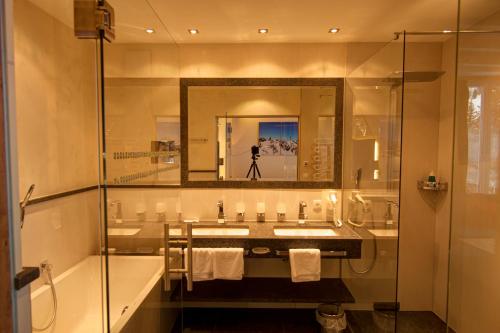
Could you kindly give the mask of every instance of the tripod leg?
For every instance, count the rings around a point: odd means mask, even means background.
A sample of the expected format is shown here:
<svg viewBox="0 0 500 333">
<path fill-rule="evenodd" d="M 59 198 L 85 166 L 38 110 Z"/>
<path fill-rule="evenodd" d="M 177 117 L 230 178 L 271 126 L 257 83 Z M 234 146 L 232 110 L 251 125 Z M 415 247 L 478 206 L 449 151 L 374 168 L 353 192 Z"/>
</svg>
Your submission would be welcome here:
<svg viewBox="0 0 500 333">
<path fill-rule="evenodd" d="M 255 170 L 257 171 L 259 178 L 262 178 L 260 172 L 260 171 L 257 164 L 255 164 Z M 254 172 L 255 174 L 255 171 Z"/>
<path fill-rule="evenodd" d="M 250 174 L 250 173 L 252 170 L 253 165 L 251 165 L 249 169 L 245 178 L 248 178 Z"/>
</svg>

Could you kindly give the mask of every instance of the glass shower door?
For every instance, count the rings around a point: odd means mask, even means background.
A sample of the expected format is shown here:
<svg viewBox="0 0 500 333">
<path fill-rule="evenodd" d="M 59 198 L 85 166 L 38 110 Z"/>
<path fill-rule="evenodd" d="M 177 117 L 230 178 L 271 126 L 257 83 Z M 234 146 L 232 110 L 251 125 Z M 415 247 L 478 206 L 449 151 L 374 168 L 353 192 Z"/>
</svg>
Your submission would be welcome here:
<svg viewBox="0 0 500 333">
<path fill-rule="evenodd" d="M 500 260 L 498 248 L 500 231 L 500 196 L 499 185 L 500 163 L 500 76 L 498 69 L 500 65 L 500 11 L 499 5 L 488 18 L 470 27 L 465 25 L 467 12 L 475 6 L 473 1 L 465 0 L 460 2 L 460 30 L 458 37 L 455 108 L 454 116 L 455 126 L 452 199 L 448 291 L 448 327 L 455 332 L 500 332 L 500 319 L 496 310 L 500 305 L 500 296 L 497 283 L 500 272 Z"/>
<path fill-rule="evenodd" d="M 347 316 L 351 329 L 355 332 L 373 331 L 388 332 L 396 332 L 396 317 L 399 306 L 397 299 L 398 277 L 400 180 L 403 79 L 403 40 L 397 40 L 388 43 L 372 53 L 371 57 L 348 74 L 346 82 L 344 117 L 343 198 L 343 222 L 354 230 L 363 238 L 361 258 L 342 260 L 342 277 L 355 299 L 355 304 L 347 306 Z"/>
<path fill-rule="evenodd" d="M 176 210 L 178 200 L 180 177 L 180 146 L 178 49 L 159 18 L 146 1 L 129 2 L 109 1 L 114 10 L 116 38 L 110 42 L 101 37 L 98 57 L 100 61 L 100 112 L 101 168 L 101 213 L 104 221 L 103 240 L 106 262 L 105 276 L 107 327 L 108 332 L 174 332 L 182 330 L 182 283 L 181 274 L 170 274 L 170 289 L 164 281 L 165 256 L 170 268 L 181 268 L 182 262 L 178 249 L 165 250 L 165 225 L 170 225 L 170 237 L 178 237 L 182 233 Z M 150 25 L 146 27 L 140 24 L 146 16 Z M 180 241 L 175 248 L 186 247 Z"/>
</svg>

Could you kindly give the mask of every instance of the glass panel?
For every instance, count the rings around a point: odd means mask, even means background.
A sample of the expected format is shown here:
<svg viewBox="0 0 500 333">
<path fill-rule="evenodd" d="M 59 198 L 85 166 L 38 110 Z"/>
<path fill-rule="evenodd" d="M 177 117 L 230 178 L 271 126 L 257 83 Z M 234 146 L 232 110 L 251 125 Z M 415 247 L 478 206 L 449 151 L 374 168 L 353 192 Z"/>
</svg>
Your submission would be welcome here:
<svg viewBox="0 0 500 333">
<path fill-rule="evenodd" d="M 336 98 L 336 87 L 316 87 L 286 86 L 285 82 L 283 86 L 274 87 L 260 86 L 190 86 L 188 90 L 188 132 L 189 180 L 234 180 L 293 181 L 334 181 L 335 161 L 334 157 Z"/>
<path fill-rule="evenodd" d="M 148 1 L 111 1 L 116 19 L 116 39 L 111 43 L 104 41 L 101 49 L 103 60 L 101 127 L 101 151 L 103 173 L 102 188 L 102 213 L 105 219 L 106 251 L 107 269 L 106 273 L 108 328 L 109 332 L 163 332 L 182 331 L 181 298 L 182 283 L 180 274 L 172 274 L 169 291 L 163 279 L 165 256 L 163 227 L 165 223 L 176 224 L 178 219 L 170 210 L 170 205 L 175 207 L 176 201 L 169 201 L 164 197 L 146 200 L 127 191 L 126 187 L 156 185 L 177 186 L 180 182 L 180 141 L 178 48 Z M 171 268 L 181 269 L 180 251 L 172 250 L 168 260 Z M 180 228 L 172 228 L 171 236 L 180 235 Z"/>
<path fill-rule="evenodd" d="M 500 222 L 499 218 L 500 200 L 498 177 L 500 170 L 499 148 L 500 136 L 500 74 L 498 70 L 500 63 L 500 7 L 498 3 L 491 7 L 488 18 L 470 25 L 467 19 L 469 13 L 476 8 L 475 1 L 463 0 L 460 5 L 460 30 L 478 31 L 474 33 L 459 32 L 457 65 L 455 110 L 455 133 L 451 227 L 448 314 L 448 327 L 456 332 L 495 332 L 500 330 L 500 320 L 495 310 L 500 302 L 500 295 L 497 284 L 500 261 L 497 245 L 500 241 Z M 493 34 L 486 31 L 498 31 Z"/>
<path fill-rule="evenodd" d="M 55 332 L 102 332 L 105 325 L 102 314 L 101 253 L 99 208 L 99 197 L 95 187 L 98 181 L 97 130 L 97 84 L 96 41 L 75 39 L 73 27 L 73 0 L 41 1 L 16 0 L 11 2 L 14 6 L 14 49 L 16 116 L 17 151 L 19 192 L 22 200 L 30 187 L 34 185 L 29 204 L 25 209 L 24 221 L 21 233 L 22 247 L 22 265 L 26 267 L 41 267 L 41 276 L 31 284 L 31 324 L 34 331 Z M 22 291 L 23 299 L 27 295 Z"/>
<path fill-rule="evenodd" d="M 397 40 L 386 44 L 374 52 L 370 58 L 349 73 L 346 81 L 344 118 L 343 203 L 342 217 L 345 224 L 359 234 L 362 239 L 362 250 L 360 259 L 347 259 L 342 262 L 342 278 L 355 299 L 355 304 L 347 307 L 347 318 L 352 328 L 361 332 L 365 330 L 395 332 L 396 327 L 398 248 L 400 164 L 401 159 L 402 95 L 403 41 Z M 349 57 L 359 56 L 354 48 Z"/>
</svg>

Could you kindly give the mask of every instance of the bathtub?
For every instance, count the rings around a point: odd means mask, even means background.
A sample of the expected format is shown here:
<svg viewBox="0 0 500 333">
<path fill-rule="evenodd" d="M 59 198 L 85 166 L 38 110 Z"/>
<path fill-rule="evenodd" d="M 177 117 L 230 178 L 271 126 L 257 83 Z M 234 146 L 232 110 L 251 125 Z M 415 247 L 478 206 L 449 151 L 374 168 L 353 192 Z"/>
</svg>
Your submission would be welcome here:
<svg viewBox="0 0 500 333">
<path fill-rule="evenodd" d="M 106 324 L 103 318 L 103 283 L 101 279 L 101 262 L 105 259 L 98 256 L 90 256 L 58 276 L 54 280 L 57 295 L 58 307 L 56 321 L 46 332 L 56 333 L 61 332 L 67 333 L 72 332 L 103 332 Z M 110 322 L 111 332 L 120 332 L 125 325 L 161 277 L 163 273 L 163 256 L 109 256 L 110 315 Z M 50 288 L 47 284 L 31 292 L 32 312 L 32 323 L 37 327 L 44 326 L 52 314 L 52 298 Z"/>
</svg>

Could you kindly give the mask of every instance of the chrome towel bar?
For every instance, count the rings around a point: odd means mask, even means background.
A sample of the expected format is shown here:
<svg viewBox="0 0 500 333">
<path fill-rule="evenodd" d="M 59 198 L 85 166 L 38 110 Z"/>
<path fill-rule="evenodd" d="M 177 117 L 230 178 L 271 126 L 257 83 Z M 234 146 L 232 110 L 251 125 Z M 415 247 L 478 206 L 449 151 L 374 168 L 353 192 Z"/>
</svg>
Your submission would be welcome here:
<svg viewBox="0 0 500 333">
<path fill-rule="evenodd" d="M 187 225 L 187 239 L 180 239 L 170 240 L 169 228 L 169 224 L 165 223 L 164 228 L 164 291 L 171 291 L 171 284 L 170 273 L 186 273 L 187 281 L 187 290 L 192 292 L 193 286 L 192 247 L 192 225 L 190 224 Z M 183 250 L 181 255 L 183 268 L 170 268 L 170 264 L 169 260 L 170 256 L 170 245 L 185 245 L 187 249 L 187 255 Z"/>
<path fill-rule="evenodd" d="M 348 253 L 346 253 L 348 252 L 343 250 L 341 251 L 320 251 L 321 257 L 346 257 Z M 278 256 L 284 256 L 288 257 L 289 255 L 289 251 L 287 250 L 276 250 L 275 253 Z"/>
</svg>

